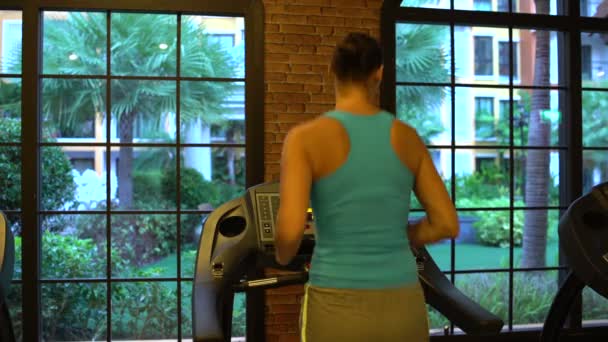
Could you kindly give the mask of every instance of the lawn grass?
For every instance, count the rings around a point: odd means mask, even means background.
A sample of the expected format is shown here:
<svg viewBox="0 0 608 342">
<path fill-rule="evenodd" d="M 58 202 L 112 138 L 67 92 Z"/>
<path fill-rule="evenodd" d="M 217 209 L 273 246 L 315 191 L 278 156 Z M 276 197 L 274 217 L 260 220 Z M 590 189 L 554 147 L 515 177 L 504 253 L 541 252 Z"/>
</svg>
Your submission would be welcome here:
<svg viewBox="0 0 608 342">
<path fill-rule="evenodd" d="M 455 270 L 485 269 L 508 268 L 509 264 L 509 248 L 503 248 L 479 245 L 479 244 L 460 244 L 456 244 L 455 257 Z M 445 271 L 450 270 L 451 256 L 451 248 L 449 243 L 442 243 L 429 246 L 427 248 L 429 252 L 441 270 Z M 548 266 L 558 266 L 558 242 L 547 242 L 546 262 Z M 522 251 L 522 247 L 514 247 L 515 266 L 517 267 L 521 259 Z"/>
<path fill-rule="evenodd" d="M 509 263 L 509 249 L 487 246 L 476 244 L 459 244 L 456 245 L 456 263 L 455 268 L 459 270 L 482 269 L 508 268 Z M 427 248 L 440 269 L 445 271 L 450 270 L 450 266 L 451 248 L 449 243 L 442 243 L 429 246 Z M 150 269 L 155 268 L 159 270 L 159 277 L 176 277 L 177 262 L 176 253 L 172 253 L 166 257 L 156 262 L 145 267 L 145 269 Z M 194 251 L 188 250 L 183 252 L 182 257 L 182 275 L 186 277 L 193 277 L 194 267 L 196 255 Z M 548 242 L 547 246 L 546 261 L 548 266 L 556 266 L 558 259 L 558 246 L 557 242 Z M 516 262 L 516 266 L 521 258 L 522 250 L 521 246 L 514 248 L 514 255 Z"/>
</svg>

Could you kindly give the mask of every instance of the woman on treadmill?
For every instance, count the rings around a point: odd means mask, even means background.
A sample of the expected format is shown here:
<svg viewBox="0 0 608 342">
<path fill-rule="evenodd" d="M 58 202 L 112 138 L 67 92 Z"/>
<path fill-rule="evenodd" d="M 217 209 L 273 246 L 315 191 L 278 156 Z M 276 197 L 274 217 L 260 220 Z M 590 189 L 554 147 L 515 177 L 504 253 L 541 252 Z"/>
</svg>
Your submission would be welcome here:
<svg viewBox="0 0 608 342">
<path fill-rule="evenodd" d="M 378 107 L 375 101 L 383 71 L 381 47 L 375 39 L 365 34 L 351 33 L 336 47 L 330 68 L 335 78 L 336 109 L 290 130 L 284 142 L 281 164 L 280 194 L 281 202 L 277 221 L 276 244 L 276 261 L 285 266 L 295 256 L 303 236 L 308 206 L 312 204 L 316 227 L 316 242 L 300 318 L 302 341 L 318 342 L 361 341 L 428 341 L 427 313 L 422 289 L 417 276 L 417 267 L 409 245 L 419 246 L 458 236 L 459 229 L 457 214 L 443 183 L 422 140 L 414 129 Z M 409 227 L 410 196 L 413 190 L 426 212 L 426 217 Z"/>
</svg>

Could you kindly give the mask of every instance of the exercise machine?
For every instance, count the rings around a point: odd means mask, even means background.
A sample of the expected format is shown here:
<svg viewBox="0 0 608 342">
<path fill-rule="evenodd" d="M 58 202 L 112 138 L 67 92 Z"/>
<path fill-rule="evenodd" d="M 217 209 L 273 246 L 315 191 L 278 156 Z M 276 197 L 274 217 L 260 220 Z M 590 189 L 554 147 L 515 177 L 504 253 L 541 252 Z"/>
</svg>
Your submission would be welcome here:
<svg viewBox="0 0 608 342">
<path fill-rule="evenodd" d="M 13 328 L 7 302 L 7 298 L 13 275 L 14 267 L 14 259 L 15 255 L 14 244 L 14 240 L 6 218 L 4 214 L 0 211 L 0 342 L 14 342 L 15 340 Z"/>
<path fill-rule="evenodd" d="M 248 189 L 242 197 L 229 201 L 212 212 L 207 218 L 204 223 L 197 253 L 192 297 L 193 337 L 195 342 L 219 342 L 230 341 L 232 321 L 232 306 L 235 292 L 265 289 L 295 284 L 304 284 L 307 280 L 306 264 L 310 261 L 314 247 L 314 220 L 310 212 L 300 249 L 292 262 L 284 267 L 275 263 L 274 248 L 275 222 L 279 205 L 279 183 L 266 183 Z M 501 319 L 467 297 L 452 284 L 439 269 L 425 248 L 413 249 L 418 265 L 419 278 L 425 293 L 426 301 L 467 334 L 492 335 L 500 332 L 504 324 Z M 265 266 L 293 272 L 283 276 L 257 279 L 253 279 L 249 276 Z"/>
<path fill-rule="evenodd" d="M 581 294 L 586 285 L 604 297 L 608 298 L 608 182 L 593 187 L 591 191 L 573 202 L 562 217 L 560 221 L 558 230 L 561 246 L 567 258 L 570 269 L 555 298 L 550 309 L 541 334 L 541 342 L 554 342 L 559 341 L 561 331 L 574 300 Z"/>
</svg>

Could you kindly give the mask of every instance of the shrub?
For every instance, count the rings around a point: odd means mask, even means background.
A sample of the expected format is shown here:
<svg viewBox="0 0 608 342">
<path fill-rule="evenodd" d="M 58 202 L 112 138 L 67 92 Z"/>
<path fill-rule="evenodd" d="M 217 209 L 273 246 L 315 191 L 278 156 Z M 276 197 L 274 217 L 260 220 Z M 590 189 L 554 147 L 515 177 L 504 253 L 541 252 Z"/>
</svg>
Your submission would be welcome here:
<svg viewBox="0 0 608 342">
<path fill-rule="evenodd" d="M 44 340 L 93 340 L 106 339 L 106 307 L 107 291 L 105 283 L 97 284 L 60 283 L 42 285 L 42 327 Z M 138 283 L 118 283 L 113 286 L 112 293 L 113 336 L 120 338 L 125 337 L 137 339 L 152 338 L 174 338 L 177 334 L 177 294 L 174 286 L 158 282 L 142 282 Z M 43 248 L 42 263 L 45 278 L 90 278 L 93 271 L 97 276 L 105 273 L 106 258 L 99 256 L 99 250 L 93 241 L 46 232 L 42 237 L 42 245 L 50 248 Z M 155 271 L 132 270 L 128 272 L 136 277 L 156 277 L 160 275 Z M 15 240 L 17 265 L 21 265 L 21 238 L 16 236 Z M 124 262 L 118 258 L 118 254 L 113 253 L 113 267 L 124 272 Z M 15 321 L 21 315 L 22 308 L 18 306 L 11 306 L 11 315 Z M 22 303 L 21 291 L 14 291 L 10 302 Z M 183 319 L 184 325 L 191 324 L 190 315 L 185 315 Z M 17 267 L 15 277 L 21 277 L 21 268 Z"/>
<path fill-rule="evenodd" d="M 195 169 L 186 167 L 182 167 L 180 173 L 181 186 L 180 191 L 181 208 L 194 209 L 198 209 L 199 205 L 207 203 L 210 204 L 215 203 L 218 196 L 217 191 L 213 183 L 205 180 L 202 175 Z M 177 196 L 176 175 L 176 170 L 172 168 L 163 172 L 162 183 L 162 193 L 164 198 L 170 201 L 176 201 Z"/>
<path fill-rule="evenodd" d="M 124 215 L 112 215 L 112 245 L 117 258 L 127 265 L 136 265 L 141 266 L 165 256 L 175 250 L 177 238 L 176 229 L 176 215 L 164 214 L 132 214 Z M 105 250 L 107 241 L 105 220 L 101 220 L 95 215 L 80 215 L 77 220 L 77 233 L 79 238 L 93 240 L 100 250 Z M 136 203 L 141 210 L 158 210 L 155 202 Z M 99 209 L 104 209 L 106 203 L 99 203 Z M 114 269 L 113 272 L 120 272 L 120 269 Z"/>
<path fill-rule="evenodd" d="M 41 209 L 46 210 L 56 210 L 60 208 L 74 200 L 75 185 L 72 174 L 72 167 L 70 162 L 59 146 L 47 146 L 42 149 L 41 160 Z M 0 188 L 4 190 L 0 191 L 0 209 L 7 210 L 13 210 L 21 208 L 21 155 L 19 147 L 0 146 Z M 0 118 L 0 142 L 15 142 L 21 140 L 21 125 L 19 119 Z"/>
</svg>

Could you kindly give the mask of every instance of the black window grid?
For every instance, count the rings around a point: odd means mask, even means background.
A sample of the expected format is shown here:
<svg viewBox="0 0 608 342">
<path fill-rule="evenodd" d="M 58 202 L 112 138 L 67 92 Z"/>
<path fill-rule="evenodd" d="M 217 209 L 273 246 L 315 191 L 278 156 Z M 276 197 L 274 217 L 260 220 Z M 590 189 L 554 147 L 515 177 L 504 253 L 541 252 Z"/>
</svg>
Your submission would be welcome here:
<svg viewBox="0 0 608 342">
<path fill-rule="evenodd" d="M 20 286 L 23 293 L 23 326 L 38 327 L 34 329 L 23 329 L 23 340 L 39 340 L 41 336 L 41 286 L 45 284 L 70 283 L 86 284 L 95 283 L 107 283 L 106 321 L 107 341 L 111 340 L 112 318 L 110 290 L 113 283 L 177 282 L 177 338 L 182 341 L 182 284 L 192 282 L 192 276 L 182 276 L 180 252 L 181 242 L 180 215 L 209 215 L 209 210 L 192 210 L 180 208 L 180 187 L 177 187 L 177 210 L 159 210 L 155 211 L 125 210 L 76 211 L 40 210 L 37 202 L 22 198 L 22 206 L 17 210 L 5 210 L 6 215 L 19 215 L 23 225 L 23 279 L 15 279 L 13 283 Z M 43 79 L 100 79 L 109 81 L 119 79 L 175 81 L 177 85 L 175 97 L 180 98 L 180 81 L 243 82 L 245 89 L 245 113 L 262 113 L 264 101 L 252 95 L 252 91 L 263 91 L 262 81 L 263 45 L 247 42 L 245 59 L 247 65 L 245 78 L 205 77 L 184 77 L 180 75 L 180 49 L 176 50 L 176 75 L 167 77 L 111 75 L 110 40 L 110 21 L 112 12 L 135 12 L 169 14 L 175 15 L 181 24 L 181 15 L 202 15 L 244 17 L 246 28 L 242 33 L 251 32 L 251 41 L 263 42 L 262 30 L 263 12 L 260 2 L 238 1 L 227 3 L 209 3 L 199 4 L 184 0 L 178 0 L 168 3 L 145 0 L 124 1 L 118 9 L 104 8 L 94 1 L 79 2 L 76 9 L 71 1 L 55 0 L 34 1 L 30 0 L 7 0 L 2 6 L 2 10 L 22 11 L 23 33 L 23 73 L 0 73 L 0 78 L 19 78 L 22 82 L 22 89 L 26 89 L 26 83 L 36 90 Z M 145 278 L 111 277 L 110 248 L 111 239 L 109 218 L 110 214 L 165 214 L 176 215 L 177 235 L 177 268 L 175 277 Z M 40 244 L 39 217 L 44 215 L 105 215 L 107 240 L 106 253 L 106 276 L 101 278 L 55 279 L 40 279 Z M 42 14 L 44 10 L 61 11 L 101 12 L 107 14 L 106 75 L 84 75 L 42 74 L 41 62 L 42 52 L 41 44 Z M 175 147 L 177 152 L 186 147 L 220 147 L 241 148 L 246 150 L 246 187 L 263 182 L 263 144 L 247 143 L 263 137 L 263 116 L 259 114 L 246 115 L 246 143 L 180 143 L 180 101 L 176 101 L 176 144 L 136 143 L 119 143 L 110 141 L 110 120 L 106 120 L 106 141 L 98 143 L 62 143 L 41 141 L 39 133 L 40 123 L 35 120 L 21 118 L 22 141 L 0 143 L 0 146 L 21 148 L 22 154 L 33 153 L 34 158 L 23 158 L 22 173 L 26 176 L 39 175 L 38 153 L 44 146 L 89 146 L 106 147 L 109 152 L 111 147 Z M 30 110 L 40 108 L 39 93 L 25 91 L 22 95 L 22 108 Z M 263 313 L 263 294 L 247 297 L 247 305 L 261 308 L 257 314 Z M 39 192 L 39 184 L 35 182 L 22 182 L 22 194 L 29 195 Z M 106 107 L 111 109 L 111 83 L 106 81 Z M 180 181 L 180 152 L 176 154 L 177 181 Z M 250 337 L 261 337 L 264 329 L 252 329 Z M 106 171 L 110 168 L 111 153 L 105 152 Z M 178 46 L 181 39 L 181 25 L 176 25 Z M 110 200 L 110 187 L 106 185 L 106 198 Z M 108 185 L 110 180 L 110 173 L 106 172 Z"/>
<path fill-rule="evenodd" d="M 582 107 L 581 94 L 582 90 L 608 91 L 604 88 L 583 88 L 581 82 L 581 33 L 586 31 L 597 32 L 608 32 L 608 22 L 599 18 L 581 18 L 579 0 L 557 0 L 557 15 L 544 15 L 515 13 L 515 0 L 508 0 L 509 12 L 505 13 L 455 10 L 455 0 L 450 1 L 450 9 L 440 9 L 401 7 L 401 0 L 385 1 L 382 9 L 381 32 L 385 50 L 385 72 L 381 95 L 381 105 L 395 112 L 396 97 L 395 86 L 439 86 L 449 88 L 451 104 L 451 145 L 427 145 L 428 148 L 451 149 L 451 198 L 455 200 L 455 179 L 456 175 L 455 152 L 460 149 L 507 149 L 512 156 L 515 151 L 542 149 L 560 151 L 560 205 L 541 207 L 514 207 L 514 158 L 509 158 L 509 208 L 456 208 L 460 211 L 483 211 L 509 210 L 509 225 L 513 227 L 515 210 L 559 210 L 560 216 L 567 208 L 567 204 L 582 194 L 582 151 L 608 151 L 606 147 L 582 147 Z M 434 83 L 397 81 L 394 64 L 396 31 L 395 26 L 400 23 L 450 26 L 450 82 Z M 467 146 L 458 145 L 455 140 L 455 99 L 457 87 L 509 88 L 509 145 Z M 509 67 L 508 84 L 467 84 L 456 80 L 455 43 L 455 28 L 458 26 L 507 28 L 509 37 L 508 45 Z M 514 92 L 518 89 L 542 89 L 563 91 L 567 96 L 560 96 L 559 107 L 565 113 L 560 130 L 559 146 L 514 146 Z M 543 86 L 514 84 L 518 74 L 514 57 L 513 29 L 540 29 L 560 32 L 558 39 L 558 49 L 564 53 L 558 60 L 559 83 Z M 508 330 L 513 331 L 514 273 L 533 271 L 559 271 L 560 283 L 564 278 L 567 270 L 566 266 L 523 269 L 514 267 L 514 230 L 510 228 L 509 269 L 480 269 L 463 271 L 455 269 L 455 241 L 451 240 L 450 269 L 444 272 L 454 283 L 456 274 L 467 273 L 509 272 Z M 582 319 L 582 304 L 580 298 L 570 311 L 570 327 L 580 327 Z M 564 265 L 565 257 L 559 252 L 559 265 Z M 454 332 L 453 323 L 449 329 Z"/>
</svg>

